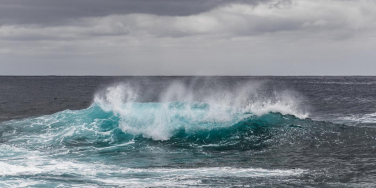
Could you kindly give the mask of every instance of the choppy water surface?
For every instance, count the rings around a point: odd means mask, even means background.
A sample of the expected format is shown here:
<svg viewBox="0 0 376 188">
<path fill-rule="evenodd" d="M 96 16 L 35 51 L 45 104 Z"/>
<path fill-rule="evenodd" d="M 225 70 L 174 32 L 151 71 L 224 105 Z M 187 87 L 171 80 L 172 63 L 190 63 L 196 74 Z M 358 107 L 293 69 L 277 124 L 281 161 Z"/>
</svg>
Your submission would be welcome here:
<svg viewBox="0 0 376 188">
<path fill-rule="evenodd" d="M 376 121 L 376 78 L 372 77 L 201 77 L 120 77 L 116 78 L 100 77 L 1 77 L 0 86 L 4 91 L 0 98 L 2 117 L 0 124 L 0 187 L 100 187 L 104 186 L 149 187 L 236 187 L 305 186 L 320 187 L 376 187 L 375 129 Z"/>
</svg>

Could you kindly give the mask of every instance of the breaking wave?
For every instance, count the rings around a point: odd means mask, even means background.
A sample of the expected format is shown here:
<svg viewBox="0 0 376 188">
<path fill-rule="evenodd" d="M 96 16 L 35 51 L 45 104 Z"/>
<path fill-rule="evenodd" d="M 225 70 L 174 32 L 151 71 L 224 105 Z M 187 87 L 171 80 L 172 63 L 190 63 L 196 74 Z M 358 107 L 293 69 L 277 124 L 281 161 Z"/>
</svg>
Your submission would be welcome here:
<svg viewBox="0 0 376 188">
<path fill-rule="evenodd" d="M 100 109 L 107 113 L 112 113 L 115 117 L 119 118 L 119 127 L 123 132 L 132 134 L 141 135 L 157 140 L 168 140 L 178 130 L 184 129 L 187 133 L 196 130 L 207 130 L 223 128 L 227 128 L 240 123 L 249 121 L 258 117 L 272 113 L 278 113 L 284 115 L 291 115 L 304 119 L 309 114 L 302 110 L 299 99 L 288 91 L 272 92 L 268 97 L 258 92 L 261 85 L 252 84 L 242 85 L 242 87 L 237 87 L 230 91 L 220 88 L 196 91 L 179 82 L 175 82 L 168 87 L 159 97 L 159 102 L 153 102 L 141 103 L 137 101 L 139 95 L 133 87 L 129 84 L 116 85 L 109 87 L 103 92 L 96 94 L 92 108 L 100 107 Z"/>
<path fill-rule="evenodd" d="M 210 139 L 222 142 L 227 139 L 249 135 L 251 131 L 256 135 L 274 127 L 288 126 L 309 116 L 302 108 L 298 97 L 289 91 L 272 91 L 266 96 L 260 92 L 263 87 L 259 84 L 245 84 L 230 89 L 231 91 L 222 88 L 202 89 L 198 92 L 181 82 L 174 82 L 161 93 L 157 102 L 144 102 L 140 99 L 141 94 L 130 84 L 117 84 L 100 91 L 96 94 L 92 105 L 86 109 L 73 111 L 66 110 L 55 114 L 21 120 L 15 120 L 4 122 L 0 129 L 3 140 L 15 134 L 25 135 L 14 138 L 38 142 L 42 141 L 54 145 L 65 142 L 70 143 L 82 141 L 107 145 L 119 142 L 128 142 L 137 137 L 166 141 L 171 139 L 182 138 L 186 140 L 193 139 L 210 142 Z"/>
</svg>

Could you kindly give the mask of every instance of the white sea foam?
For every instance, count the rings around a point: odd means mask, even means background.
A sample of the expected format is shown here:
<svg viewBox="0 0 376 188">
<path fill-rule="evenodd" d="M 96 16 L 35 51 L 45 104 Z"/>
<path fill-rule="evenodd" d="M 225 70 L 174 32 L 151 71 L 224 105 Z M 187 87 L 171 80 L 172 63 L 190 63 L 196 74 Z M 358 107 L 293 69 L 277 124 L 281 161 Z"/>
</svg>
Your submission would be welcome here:
<svg viewBox="0 0 376 188">
<path fill-rule="evenodd" d="M 69 158 L 65 159 L 61 159 L 51 158 L 43 153 L 35 151 L 31 151 L 21 148 L 6 146 L 0 146 L 0 153 L 7 153 L 9 154 L 0 156 L 0 159 L 5 158 L 8 160 L 0 160 L 0 176 L 12 176 L 27 175 L 50 174 L 54 175 L 73 174 L 89 177 L 95 177 L 99 174 L 117 174 L 123 176 L 131 175 L 134 176 L 145 174 L 150 175 L 150 178 L 157 178 L 166 179 L 174 177 L 174 178 L 215 177 L 259 177 L 282 176 L 295 176 L 304 172 L 304 170 L 298 169 L 289 170 L 283 169 L 242 168 L 222 167 L 183 168 L 130 168 L 117 165 L 107 165 L 99 163 L 91 163 L 73 160 Z M 126 145 L 131 144 L 135 141 L 131 141 L 120 145 Z"/>
<path fill-rule="evenodd" d="M 143 169 L 139 168 L 127 168 L 110 165 L 95 164 L 70 161 L 64 161 L 48 160 L 41 158 L 43 162 L 36 162 L 33 166 L 17 165 L 8 164 L 4 162 L 0 162 L 1 167 L 0 172 L 0 177 L 9 176 L 30 175 L 47 174 L 52 175 L 73 174 L 78 175 L 110 185 L 116 185 L 129 186 L 133 185 L 144 186 L 148 185 L 161 186 L 169 186 L 182 184 L 186 185 L 200 185 L 200 179 L 210 178 L 213 179 L 226 177 L 229 178 L 240 178 L 244 177 L 253 178 L 264 178 L 290 176 L 298 176 L 304 173 L 306 170 L 298 169 L 273 169 L 251 168 L 214 167 L 192 168 L 147 168 Z M 112 174 L 112 177 L 103 178 L 100 174 Z M 20 186 L 21 182 L 14 182 L 11 184 Z M 34 184 L 37 182 L 30 182 Z"/>
<path fill-rule="evenodd" d="M 4 162 L 0 162 L 0 167 L 1 165 L 0 172 L 0 176 L 9 175 L 21 175 L 32 174 L 36 174 L 42 172 L 43 170 L 39 168 L 32 166 L 24 166 L 14 165 L 8 164 Z"/>
<path fill-rule="evenodd" d="M 140 169 L 127 169 L 132 173 L 154 173 L 168 176 L 183 175 L 187 177 L 245 177 L 260 177 L 281 176 L 296 176 L 301 174 L 305 171 L 300 169 L 286 170 L 276 169 L 272 170 L 259 168 L 243 168 L 221 167 L 204 167 L 200 168 L 162 168 Z"/>
<path fill-rule="evenodd" d="M 365 114 L 353 115 L 345 117 L 342 117 L 338 118 L 338 120 L 346 122 L 363 123 L 376 123 L 376 113 L 368 113 L 370 114 Z"/>
<path fill-rule="evenodd" d="M 138 186 L 142 187 L 153 186 L 170 186 L 205 185 L 200 180 L 208 178 L 215 181 L 225 177 L 228 178 L 266 178 L 292 176 L 298 176 L 306 172 L 301 169 L 274 169 L 252 168 L 216 167 L 182 168 L 177 167 L 173 168 L 130 168 L 122 165 L 108 164 L 77 161 L 72 158 L 56 158 L 55 156 L 38 151 L 34 151 L 18 147 L 2 145 L 0 148 L 0 177 L 2 180 L 0 186 L 13 187 L 25 187 L 41 185 L 45 186 L 52 182 L 42 178 L 37 181 L 30 179 L 20 179 L 14 178 L 22 176 L 53 177 L 57 178 L 65 174 L 70 174 L 80 179 L 91 180 L 92 182 L 88 182 L 88 187 L 97 185 L 106 186 Z M 116 146 L 124 146 L 135 143 L 132 141 Z M 71 186 L 69 183 L 61 186 Z M 82 188 L 86 185 L 79 184 Z M 109 149 L 108 147 L 102 149 Z"/>
<path fill-rule="evenodd" d="M 132 175 L 137 177 L 137 174 L 146 174 L 153 175 L 152 177 L 143 179 L 133 178 L 126 179 L 122 178 L 98 179 L 97 180 L 105 183 L 111 185 L 134 186 L 139 187 L 152 186 L 171 186 L 176 187 L 181 186 L 186 187 L 187 185 L 194 186 L 202 186 L 206 184 L 202 182 L 203 179 L 207 179 L 209 178 L 215 181 L 221 180 L 223 178 L 268 178 L 272 177 L 293 176 L 299 176 L 306 171 L 300 169 L 294 170 L 270 170 L 258 168 L 241 168 L 219 167 L 210 167 L 208 168 L 187 168 L 177 169 L 165 168 L 143 169 L 131 169 L 126 173 L 131 173 Z"/>
</svg>

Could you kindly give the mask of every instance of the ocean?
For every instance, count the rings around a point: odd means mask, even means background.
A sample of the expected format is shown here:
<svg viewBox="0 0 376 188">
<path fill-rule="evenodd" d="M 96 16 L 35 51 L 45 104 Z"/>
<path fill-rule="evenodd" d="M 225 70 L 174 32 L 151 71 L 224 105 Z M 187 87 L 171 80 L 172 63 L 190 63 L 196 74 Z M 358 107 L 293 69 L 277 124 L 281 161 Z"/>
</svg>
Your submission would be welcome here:
<svg viewBox="0 0 376 188">
<path fill-rule="evenodd" d="M 376 77 L 267 77 L 61 77 L 57 76 L 29 77 L 1 76 L 0 81 L 0 187 L 376 187 Z"/>
</svg>

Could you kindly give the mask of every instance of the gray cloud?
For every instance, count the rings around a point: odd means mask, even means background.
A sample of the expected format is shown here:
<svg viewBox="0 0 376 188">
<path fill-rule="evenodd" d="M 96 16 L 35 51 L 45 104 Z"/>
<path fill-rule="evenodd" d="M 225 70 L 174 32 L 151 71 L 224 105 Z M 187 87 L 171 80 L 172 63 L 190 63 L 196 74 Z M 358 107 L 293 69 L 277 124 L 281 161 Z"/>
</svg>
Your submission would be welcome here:
<svg viewBox="0 0 376 188">
<path fill-rule="evenodd" d="M 111 0 L 109 1 L 97 0 L 16 0 L 0 0 L 0 25 L 20 24 L 58 25 L 85 17 L 100 17 L 117 14 L 129 14 L 133 13 L 150 14 L 165 16 L 183 16 L 192 15 L 207 11 L 219 6 L 226 5 L 232 3 L 240 3 L 256 5 L 262 2 L 267 2 L 271 0 Z"/>
<path fill-rule="evenodd" d="M 199 35 L 204 36 L 221 36 L 227 38 L 262 35 L 283 32 L 291 35 L 290 38 L 299 37 L 320 37 L 332 39 L 344 39 L 353 37 L 376 31 L 376 10 L 376 3 L 364 1 L 346 1 L 324 0 L 310 1 L 312 0 L 301 0 L 299 1 L 273 1 L 257 5 L 252 5 L 241 3 L 234 3 L 212 9 L 196 14 L 181 16 L 138 13 L 122 14 L 112 14 L 105 16 L 78 17 L 68 24 L 54 25 L 3 25 L 0 29 L 0 39 L 7 40 L 85 40 L 97 37 L 128 36 L 137 38 L 148 37 L 168 37 L 175 38 Z M 212 1 L 225 3 L 225 1 Z M 169 0 L 162 0 L 161 2 L 166 2 Z M 175 1 L 182 3 L 187 1 Z"/>
</svg>

